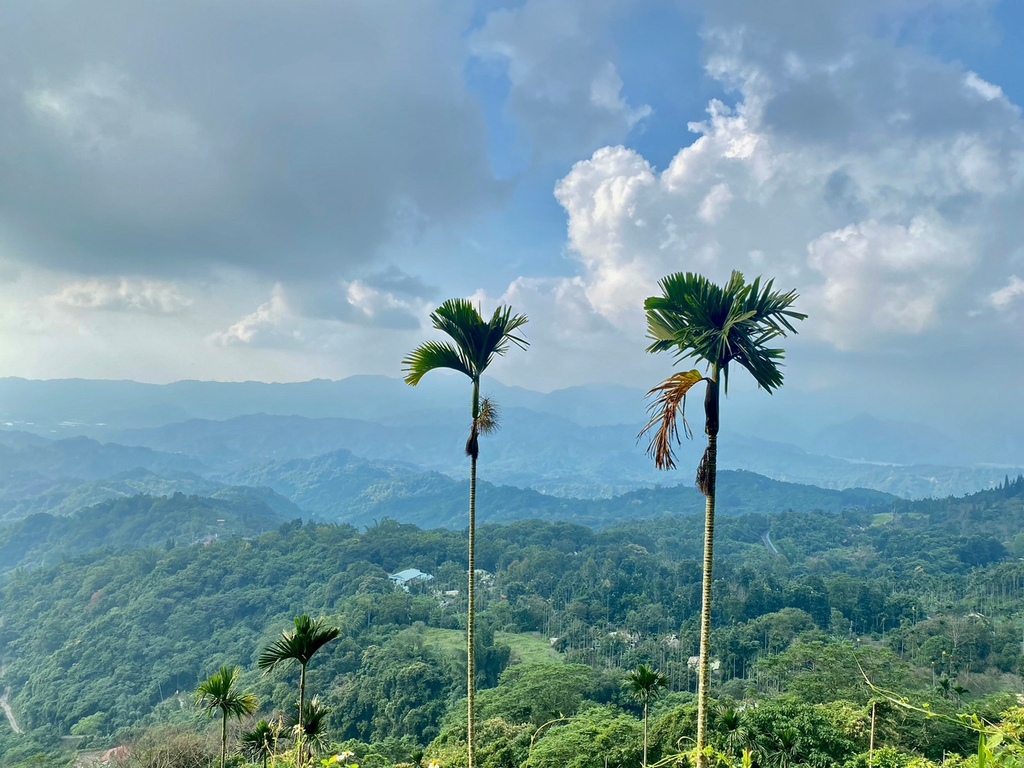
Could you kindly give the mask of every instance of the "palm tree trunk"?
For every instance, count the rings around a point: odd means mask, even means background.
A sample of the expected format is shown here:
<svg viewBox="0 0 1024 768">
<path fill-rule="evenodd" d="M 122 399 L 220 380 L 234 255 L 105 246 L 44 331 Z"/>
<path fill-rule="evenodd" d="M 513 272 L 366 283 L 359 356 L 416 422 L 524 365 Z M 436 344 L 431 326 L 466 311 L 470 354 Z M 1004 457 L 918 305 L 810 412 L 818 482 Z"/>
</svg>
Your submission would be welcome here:
<svg viewBox="0 0 1024 768">
<path fill-rule="evenodd" d="M 644 730 L 643 753 L 643 768 L 646 768 L 648 763 L 648 705 L 645 701 L 644 708 Z"/>
<path fill-rule="evenodd" d="M 701 620 L 698 680 L 697 746 L 699 768 L 706 768 L 707 760 L 703 753 L 707 743 L 707 731 L 710 690 L 711 651 L 710 646 L 713 570 L 713 555 L 716 491 L 717 459 L 717 442 L 719 415 L 718 390 L 718 371 L 715 365 L 707 385 L 708 389 L 705 401 L 708 444 L 705 455 L 706 469 L 704 488 L 706 498 Z"/>
<path fill-rule="evenodd" d="M 222 719 L 222 743 L 221 764 L 221 768 L 225 768 L 226 760 L 226 746 L 227 736 L 226 732 L 227 712 L 224 712 Z"/>
<path fill-rule="evenodd" d="M 477 450 L 473 451 L 471 462 L 468 548 L 467 639 L 467 738 L 468 768 L 475 768 L 475 623 L 476 619 L 475 602 L 476 597 L 475 582 L 475 548 L 477 465 Z M 474 384 L 472 410 L 475 430 L 479 412 L 479 381 L 475 379 Z"/>
<path fill-rule="evenodd" d="M 303 719 L 304 715 L 305 675 L 306 669 L 305 664 L 300 665 L 300 691 L 298 715 L 298 730 L 296 736 L 296 764 L 297 768 L 302 768 L 304 760 L 303 747 L 304 725 Z"/>
</svg>

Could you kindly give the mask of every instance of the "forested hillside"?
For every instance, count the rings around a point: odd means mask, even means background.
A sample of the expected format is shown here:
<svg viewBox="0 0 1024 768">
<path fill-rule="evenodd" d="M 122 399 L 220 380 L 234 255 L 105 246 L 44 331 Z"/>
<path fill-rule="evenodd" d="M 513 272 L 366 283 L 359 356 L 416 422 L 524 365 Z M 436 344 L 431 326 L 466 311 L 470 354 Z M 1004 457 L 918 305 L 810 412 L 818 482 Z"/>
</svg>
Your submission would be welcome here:
<svg viewBox="0 0 1024 768">
<path fill-rule="evenodd" d="M 140 499 L 102 506 L 92 519 L 98 527 L 115 524 L 142 548 L 130 551 L 108 549 L 8 574 L 0 599 L 0 694 L 6 689 L 21 736 L 0 719 L 0 763 L 14 766 L 34 754 L 49 754 L 44 764 L 63 765 L 69 748 L 106 748 L 141 737 L 160 724 L 204 730 L 190 699 L 198 682 L 225 664 L 242 666 L 244 687 L 259 694 L 263 716 L 286 711 L 294 694 L 295 668 L 262 675 L 254 668 L 258 654 L 300 613 L 324 617 L 343 631 L 311 664 L 310 685 L 327 707 L 330 748 L 356 751 L 363 766 L 413 761 L 423 751 L 444 763 L 457 756 L 464 675 L 458 651 L 464 617 L 465 534 L 382 521 L 362 532 L 348 525 L 287 522 L 260 536 L 248 529 L 272 518 L 239 514 L 235 503 Z M 781 500 L 770 515 L 749 511 L 718 519 L 715 697 L 740 713 L 747 739 L 773 754 L 784 747 L 764 741 L 787 725 L 798 732 L 790 756 L 793 764 L 839 765 L 866 751 L 870 700 L 879 701 L 862 676 L 940 714 L 980 710 L 993 718 L 1012 701 L 992 697 L 1021 689 L 1024 573 L 1024 478 L 970 497 L 791 512 Z M 701 518 L 664 511 L 657 518 L 596 529 L 568 522 L 525 521 L 481 528 L 477 567 L 486 571 L 478 663 L 488 766 L 520 765 L 538 725 L 565 716 L 537 738 L 531 765 L 565 766 L 565 755 L 582 750 L 590 762 L 634 760 L 640 743 L 639 711 L 620 685 L 626 672 L 644 662 L 666 673 L 671 694 L 657 705 L 652 723 L 652 755 L 669 755 L 691 718 L 700 592 Z M 976 749 L 976 737 L 964 727 L 889 704 L 877 707 L 879 743 L 934 759 Z M 180 533 L 210 513 L 247 537 L 190 539 Z M 410 567 L 434 575 L 432 580 L 397 588 L 387 576 Z M 728 716 L 715 724 L 719 749 L 734 749 Z M 75 521 L 71 540 L 85 544 L 92 535 L 85 516 Z M 174 523 L 174 507 L 193 510 Z M 553 678 L 547 664 L 564 665 Z"/>
</svg>

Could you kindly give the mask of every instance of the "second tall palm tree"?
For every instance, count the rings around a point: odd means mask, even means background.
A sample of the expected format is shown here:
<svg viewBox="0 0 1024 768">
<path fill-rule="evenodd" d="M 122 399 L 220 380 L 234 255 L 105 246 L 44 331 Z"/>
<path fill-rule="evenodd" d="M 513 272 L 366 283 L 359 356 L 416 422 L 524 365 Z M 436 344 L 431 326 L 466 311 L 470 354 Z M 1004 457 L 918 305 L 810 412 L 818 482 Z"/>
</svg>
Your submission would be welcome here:
<svg viewBox="0 0 1024 768">
<path fill-rule="evenodd" d="M 488 322 L 470 302 L 463 299 L 449 299 L 430 315 L 434 328 L 448 335 L 452 341 L 428 341 L 419 346 L 403 360 L 406 384 L 416 386 L 427 372 L 441 368 L 448 368 L 465 374 L 472 381 L 471 424 L 465 450 L 471 460 L 468 543 L 467 643 L 467 744 L 469 768 L 475 768 L 475 549 L 477 462 L 479 453 L 478 437 L 497 428 L 496 409 L 490 399 L 480 397 L 480 378 L 495 357 L 505 354 L 513 344 L 524 350 L 529 343 L 516 332 L 529 321 L 525 315 L 515 314 L 509 306 L 499 306 Z"/>
<path fill-rule="evenodd" d="M 240 673 L 239 668 L 223 667 L 201 683 L 196 692 L 196 703 L 211 715 L 218 709 L 222 715 L 221 756 L 221 768 L 226 768 L 227 722 L 229 717 L 234 717 L 240 720 L 256 711 L 258 704 L 255 694 L 243 693 L 235 689 L 235 683 Z"/>
<path fill-rule="evenodd" d="M 770 393 L 784 383 L 780 366 L 784 351 L 766 346 L 775 338 L 796 332 L 791 322 L 807 316 L 789 308 L 798 297 L 795 292 L 781 293 L 773 290 L 773 280 L 762 287 L 760 277 L 748 284 L 740 272 L 734 271 L 725 286 L 719 286 L 695 273 L 675 273 L 660 280 L 663 295 L 648 298 L 645 303 L 651 352 L 672 351 L 679 360 L 694 358 L 706 364 L 708 376 L 696 370 L 675 374 L 648 393 L 655 396 L 651 420 L 640 434 L 653 433 L 649 451 L 660 469 L 674 468 L 673 447 L 678 443 L 680 420 L 685 432 L 689 433 L 683 409 L 687 392 L 699 382 L 705 382 L 705 431 L 708 443 L 697 472 L 697 485 L 706 498 L 698 685 L 697 749 L 699 765 L 705 766 L 711 665 L 710 642 L 717 465 L 717 441 L 719 430 L 719 384 L 728 389 L 729 363 L 739 364 L 752 375 L 757 385 Z"/>
<path fill-rule="evenodd" d="M 300 683 L 297 716 L 298 732 L 297 763 L 301 765 L 303 757 L 302 747 L 303 717 L 305 710 L 305 695 L 306 669 L 314 654 L 322 647 L 340 635 L 340 630 L 336 627 L 326 625 L 324 619 L 312 619 L 307 614 L 294 618 L 295 627 L 293 631 L 284 631 L 279 639 L 266 648 L 259 656 L 257 664 L 260 670 L 268 672 L 275 668 L 278 664 L 290 660 L 297 660 L 300 665 Z"/>
<path fill-rule="evenodd" d="M 641 664 L 636 669 L 629 672 L 625 684 L 631 696 L 643 706 L 644 728 L 643 753 L 642 768 L 647 768 L 648 762 L 648 740 L 649 708 L 651 704 L 660 694 L 661 690 L 668 686 L 668 679 L 663 673 L 651 667 Z"/>
</svg>

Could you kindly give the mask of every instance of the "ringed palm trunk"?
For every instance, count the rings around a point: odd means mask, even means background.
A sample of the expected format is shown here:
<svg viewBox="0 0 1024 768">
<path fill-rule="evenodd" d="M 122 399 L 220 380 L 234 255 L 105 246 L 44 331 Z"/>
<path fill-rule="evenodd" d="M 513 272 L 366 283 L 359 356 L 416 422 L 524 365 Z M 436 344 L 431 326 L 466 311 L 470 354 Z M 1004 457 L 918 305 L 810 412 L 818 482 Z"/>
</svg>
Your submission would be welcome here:
<svg viewBox="0 0 1024 768">
<path fill-rule="evenodd" d="M 304 753 L 303 749 L 304 731 L 304 710 L 305 678 L 306 668 L 305 664 L 300 664 L 300 692 L 298 715 L 298 728 L 296 736 L 296 764 L 297 768 L 301 768 L 304 763 Z"/>
<path fill-rule="evenodd" d="M 719 422 L 719 372 L 717 366 L 713 366 L 705 399 L 706 430 L 708 443 L 702 466 L 698 474 L 698 483 L 706 497 L 704 547 L 703 551 L 702 596 L 698 682 L 697 746 L 698 754 L 698 765 L 702 767 L 708 764 L 703 752 L 707 744 L 707 733 L 710 687 L 711 652 L 710 647 L 713 572 L 713 554 L 715 515 L 717 460 L 717 441 Z"/>
<path fill-rule="evenodd" d="M 228 713 L 224 710 L 222 720 L 222 743 L 221 764 L 221 768 L 225 768 L 226 758 L 226 749 L 227 737 L 226 728 Z"/>
<path fill-rule="evenodd" d="M 468 560 L 467 651 L 467 747 L 469 768 L 475 768 L 475 609 L 475 523 L 478 450 L 475 443 L 470 456 L 471 462 L 468 545 Z M 479 381 L 474 379 L 472 411 L 473 419 L 473 431 L 476 432 L 479 415 Z"/>
<path fill-rule="evenodd" d="M 647 708 L 648 706 L 646 700 L 643 703 L 643 768 L 647 768 Z"/>
</svg>

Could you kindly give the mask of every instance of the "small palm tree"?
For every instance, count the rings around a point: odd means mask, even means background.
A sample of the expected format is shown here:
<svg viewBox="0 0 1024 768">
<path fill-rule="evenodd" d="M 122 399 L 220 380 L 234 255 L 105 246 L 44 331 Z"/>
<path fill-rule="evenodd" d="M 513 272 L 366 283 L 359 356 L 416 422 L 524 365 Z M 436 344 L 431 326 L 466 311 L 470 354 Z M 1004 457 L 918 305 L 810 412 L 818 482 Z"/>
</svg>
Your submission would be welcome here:
<svg viewBox="0 0 1024 768">
<path fill-rule="evenodd" d="M 643 760 L 642 766 L 646 768 L 648 756 L 648 736 L 649 706 L 660 694 L 661 690 L 667 687 L 668 683 L 667 677 L 662 673 L 641 663 L 636 669 L 629 672 L 625 685 L 631 696 L 637 701 L 643 705 L 644 725 Z"/>
<path fill-rule="evenodd" d="M 968 689 L 959 683 L 956 683 L 952 688 L 952 692 L 956 699 L 958 705 L 962 705 L 964 696 L 969 692 Z"/>
<path fill-rule="evenodd" d="M 645 300 L 651 352 L 672 352 L 680 361 L 693 358 L 706 364 L 708 376 L 694 370 L 674 374 L 647 394 L 656 398 L 650 409 L 653 416 L 640 434 L 653 433 L 648 450 L 660 470 L 674 468 L 674 446 L 679 443 L 680 421 L 685 434 L 690 435 L 684 412 L 686 394 L 697 384 L 705 381 L 705 432 L 709 443 L 697 470 L 697 485 L 706 498 L 703 579 L 698 682 L 697 753 L 701 765 L 705 765 L 710 684 L 710 644 L 717 461 L 717 439 L 719 431 L 719 387 L 722 382 L 727 393 L 730 363 L 736 363 L 748 371 L 759 386 L 770 393 L 784 383 L 780 366 L 785 352 L 767 345 L 776 338 L 796 332 L 791 322 L 807 316 L 789 308 L 798 297 L 795 292 L 781 293 L 773 290 L 773 280 L 762 286 L 760 277 L 748 284 L 741 273 L 735 271 L 722 287 L 695 273 L 675 273 L 660 280 L 662 294 Z"/>
<path fill-rule="evenodd" d="M 465 451 L 471 460 L 468 545 L 467 669 L 467 744 L 469 768 L 475 768 L 475 549 L 477 465 L 479 452 L 478 437 L 498 428 L 496 407 L 490 398 L 480 398 L 480 378 L 495 357 L 504 355 L 512 344 L 525 350 L 529 343 L 516 332 L 529 321 L 525 315 L 514 314 L 510 307 L 499 305 L 488 322 L 470 302 L 462 299 L 452 299 L 443 303 L 430 315 L 434 328 L 448 335 L 452 341 L 428 341 L 419 346 L 402 361 L 407 385 L 416 386 L 427 373 L 435 369 L 448 368 L 465 374 L 473 385 L 471 405 L 472 421 Z"/>
<path fill-rule="evenodd" d="M 767 764 L 779 768 L 788 768 L 794 763 L 800 744 L 799 733 L 793 727 L 787 727 L 775 734 L 774 742 L 767 751 Z"/>
<path fill-rule="evenodd" d="M 228 718 L 233 716 L 240 721 L 244 717 L 256 711 L 258 704 L 256 696 L 250 693 L 241 693 L 233 686 L 240 672 L 239 668 L 222 667 L 219 671 L 213 674 L 199 685 L 195 695 L 197 704 L 212 717 L 215 710 L 222 712 L 221 768 L 225 767 L 226 757 L 227 735 L 226 730 Z"/>
<path fill-rule="evenodd" d="M 262 761 L 264 768 L 267 768 L 268 760 L 274 752 L 279 732 L 267 720 L 260 720 L 252 730 L 245 732 L 242 736 L 242 752 L 247 759 L 253 761 Z"/>
<path fill-rule="evenodd" d="M 304 763 L 307 756 L 324 753 L 330 748 L 330 741 L 327 734 L 327 717 L 330 709 L 315 695 L 310 701 L 305 703 L 301 711 L 290 725 L 296 735 L 296 740 L 299 745 L 299 764 Z"/>
<path fill-rule="evenodd" d="M 293 631 L 285 630 L 279 639 L 266 648 L 260 655 L 257 662 L 258 668 L 266 673 L 274 669 L 278 664 L 294 659 L 300 663 L 300 679 L 298 709 L 298 729 L 301 735 L 303 728 L 302 718 L 305 712 L 305 695 L 306 669 L 311 659 L 318 650 L 341 634 L 339 628 L 326 625 L 323 618 L 313 620 L 307 614 L 294 618 L 295 627 Z M 298 750 L 301 765 L 301 744 Z"/>
<path fill-rule="evenodd" d="M 740 712 L 730 706 L 723 706 L 717 711 L 717 724 L 724 733 L 725 749 L 728 754 L 733 755 L 742 751 L 742 747 L 749 746 L 750 734 L 744 726 Z"/>
</svg>

